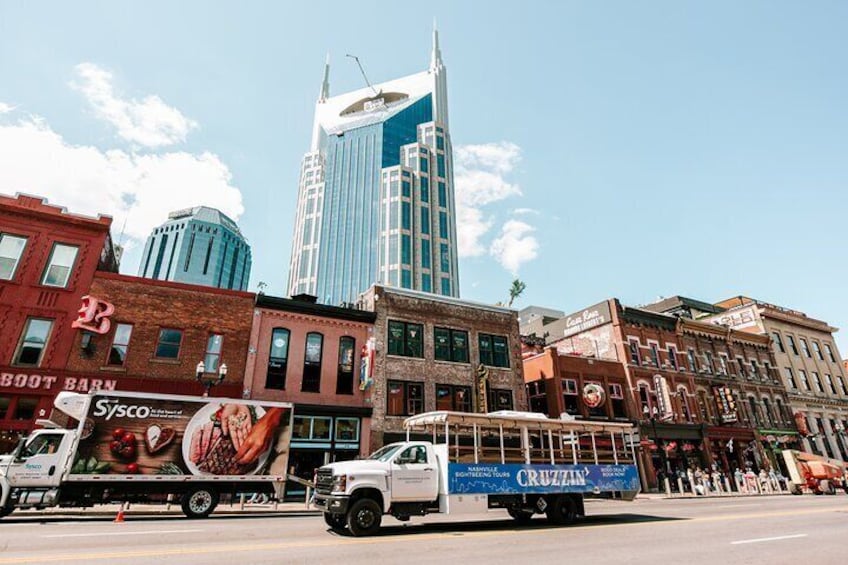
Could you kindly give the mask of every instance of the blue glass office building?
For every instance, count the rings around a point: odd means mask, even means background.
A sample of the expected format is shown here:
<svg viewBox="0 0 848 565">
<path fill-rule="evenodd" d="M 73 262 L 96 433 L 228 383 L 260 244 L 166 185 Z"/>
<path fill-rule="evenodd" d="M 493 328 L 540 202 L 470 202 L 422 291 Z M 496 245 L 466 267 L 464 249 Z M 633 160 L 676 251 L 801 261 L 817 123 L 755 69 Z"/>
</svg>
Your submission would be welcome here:
<svg viewBox="0 0 848 565">
<path fill-rule="evenodd" d="M 251 266 L 251 249 L 234 221 L 216 209 L 201 206 L 172 212 L 167 222 L 154 229 L 146 242 L 138 275 L 147 278 L 188 283 L 235 290 L 247 290 Z"/>
<path fill-rule="evenodd" d="M 328 65 L 316 107 L 311 151 L 303 158 L 289 280 L 289 295 L 310 293 L 326 304 L 354 303 L 374 282 L 449 296 L 459 297 L 452 154 L 448 123 L 445 70 L 435 31 L 431 63 L 428 71 L 329 98 Z"/>
</svg>

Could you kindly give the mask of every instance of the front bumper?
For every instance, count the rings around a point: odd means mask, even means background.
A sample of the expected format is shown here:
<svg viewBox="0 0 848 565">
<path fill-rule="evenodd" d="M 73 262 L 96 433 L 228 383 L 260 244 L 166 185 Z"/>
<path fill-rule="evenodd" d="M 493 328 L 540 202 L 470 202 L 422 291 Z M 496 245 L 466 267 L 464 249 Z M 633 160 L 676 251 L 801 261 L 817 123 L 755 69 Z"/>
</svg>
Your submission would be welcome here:
<svg viewBox="0 0 848 565">
<path fill-rule="evenodd" d="M 346 513 L 349 501 L 349 497 L 345 495 L 336 495 L 316 494 L 314 500 L 314 505 L 320 510 L 334 514 L 344 514 Z"/>
</svg>

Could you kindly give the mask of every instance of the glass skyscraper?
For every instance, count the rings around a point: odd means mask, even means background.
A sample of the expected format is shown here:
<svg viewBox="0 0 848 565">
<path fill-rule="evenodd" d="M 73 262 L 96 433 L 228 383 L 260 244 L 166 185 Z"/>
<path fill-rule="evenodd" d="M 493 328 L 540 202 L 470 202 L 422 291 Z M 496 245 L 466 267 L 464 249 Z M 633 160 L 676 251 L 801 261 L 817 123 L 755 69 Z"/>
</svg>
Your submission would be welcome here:
<svg viewBox="0 0 848 565">
<path fill-rule="evenodd" d="M 431 62 L 427 71 L 333 97 L 329 97 L 329 60 L 325 67 L 324 78 L 316 106 L 311 148 L 302 161 L 288 288 L 289 295 L 312 294 L 325 304 L 355 303 L 360 294 L 376 283 L 459 297 L 452 151 L 448 123 L 446 73 L 438 42 L 438 33 L 434 29 Z"/>
<path fill-rule="evenodd" d="M 166 222 L 153 230 L 146 242 L 138 275 L 147 278 L 188 283 L 235 290 L 247 290 L 251 266 L 251 249 L 234 221 L 216 209 L 201 206 L 172 212 Z"/>
</svg>

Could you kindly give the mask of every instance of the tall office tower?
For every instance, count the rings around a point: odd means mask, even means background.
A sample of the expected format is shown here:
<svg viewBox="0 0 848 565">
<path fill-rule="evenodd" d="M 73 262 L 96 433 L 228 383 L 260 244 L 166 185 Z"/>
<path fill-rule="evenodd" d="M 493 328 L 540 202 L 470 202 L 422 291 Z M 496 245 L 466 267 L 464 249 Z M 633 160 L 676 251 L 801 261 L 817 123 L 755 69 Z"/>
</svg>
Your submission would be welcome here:
<svg viewBox="0 0 848 565">
<path fill-rule="evenodd" d="M 321 304 L 355 303 L 360 294 L 376 283 L 450 296 L 459 297 L 453 166 L 447 104 L 446 73 L 438 43 L 438 32 L 434 30 L 430 68 L 423 72 L 332 97 L 329 96 L 329 59 L 325 67 L 324 78 L 316 106 L 311 147 L 302 162 L 288 289 L 290 296 L 305 293 L 316 296 Z"/>
<path fill-rule="evenodd" d="M 234 221 L 216 209 L 200 206 L 172 212 L 166 222 L 153 230 L 146 242 L 138 274 L 142 277 L 188 283 L 235 290 L 247 290 L 251 266 L 251 249 Z"/>
</svg>

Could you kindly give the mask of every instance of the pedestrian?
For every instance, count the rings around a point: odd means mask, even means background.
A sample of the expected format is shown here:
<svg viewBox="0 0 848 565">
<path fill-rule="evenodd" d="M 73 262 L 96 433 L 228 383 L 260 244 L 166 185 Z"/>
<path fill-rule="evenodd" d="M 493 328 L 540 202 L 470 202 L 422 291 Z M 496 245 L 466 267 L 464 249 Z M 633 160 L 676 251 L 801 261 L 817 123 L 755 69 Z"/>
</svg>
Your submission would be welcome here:
<svg viewBox="0 0 848 565">
<path fill-rule="evenodd" d="M 745 486 L 743 480 L 744 476 L 741 470 L 737 465 L 734 471 L 734 477 L 738 492 L 745 492 Z"/>
</svg>

